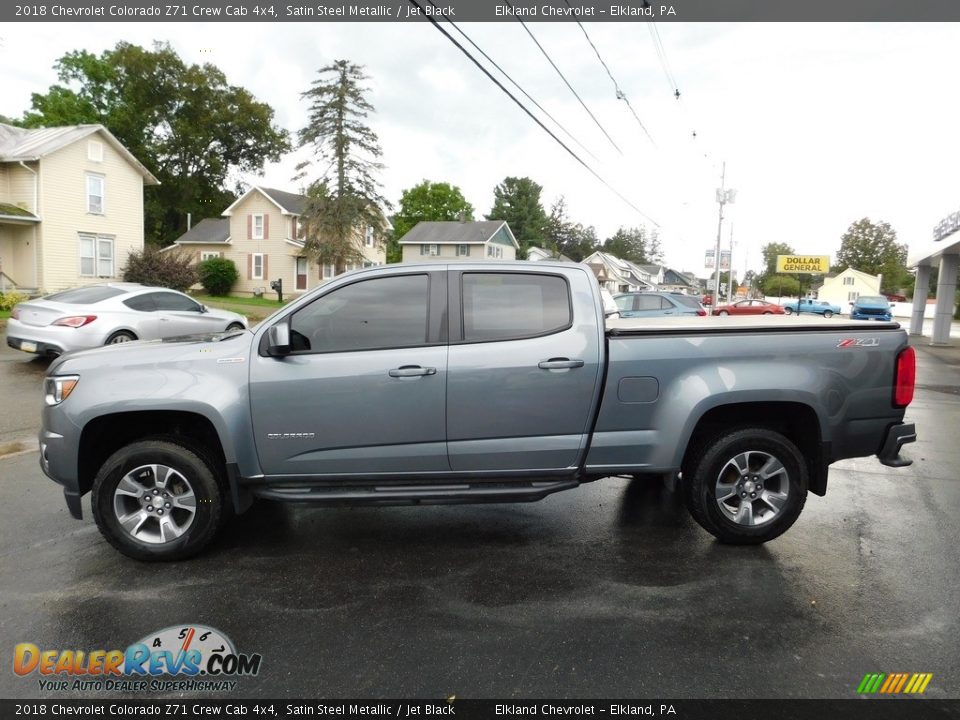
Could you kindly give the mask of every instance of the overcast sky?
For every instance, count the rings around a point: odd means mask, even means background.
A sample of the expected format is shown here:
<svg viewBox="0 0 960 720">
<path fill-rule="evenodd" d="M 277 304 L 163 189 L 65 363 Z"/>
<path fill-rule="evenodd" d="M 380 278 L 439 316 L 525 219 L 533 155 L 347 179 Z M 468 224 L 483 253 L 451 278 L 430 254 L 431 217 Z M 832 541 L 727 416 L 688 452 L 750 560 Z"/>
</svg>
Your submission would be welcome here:
<svg viewBox="0 0 960 720">
<path fill-rule="evenodd" d="M 954 87 L 960 62 L 960 26 L 949 24 L 661 24 L 658 29 L 682 97 L 678 103 L 658 60 L 647 23 L 597 23 L 584 26 L 653 139 L 652 144 L 623 103 L 576 23 L 528 25 L 623 152 L 619 155 L 568 90 L 518 22 L 463 24 L 464 30 L 597 157 L 571 145 L 608 182 L 658 224 L 668 265 L 705 275 L 703 255 L 716 239 L 717 211 L 714 194 L 723 160 L 727 162 L 727 186 L 737 189 L 736 204 L 727 208 L 723 237 L 725 248 L 733 228 L 735 267 L 760 268 L 760 246 L 771 241 L 787 242 L 803 253 L 835 255 L 846 226 L 863 216 L 892 223 L 902 243 L 929 245 L 932 225 L 960 207 L 960 95 Z M 0 30 L 0 115 L 18 116 L 29 107 L 30 93 L 45 91 L 56 79 L 52 65 L 62 53 L 81 48 L 98 53 L 122 39 L 143 45 L 166 40 L 188 62 L 214 62 L 229 78 L 275 108 L 277 122 L 293 133 L 305 123 L 305 105 L 300 98 L 320 67 L 340 58 L 363 65 L 370 76 L 368 97 L 377 110 L 370 123 L 384 147 L 384 194 L 396 204 L 403 190 L 426 178 L 458 185 L 480 216 L 491 209 L 494 186 L 506 176 L 529 176 L 544 186 L 544 207 L 564 194 L 573 220 L 594 226 L 602 240 L 622 226 L 652 225 L 582 168 L 429 24 L 229 23 L 12 24 Z M 294 156 L 248 181 L 293 191 Z"/>
</svg>

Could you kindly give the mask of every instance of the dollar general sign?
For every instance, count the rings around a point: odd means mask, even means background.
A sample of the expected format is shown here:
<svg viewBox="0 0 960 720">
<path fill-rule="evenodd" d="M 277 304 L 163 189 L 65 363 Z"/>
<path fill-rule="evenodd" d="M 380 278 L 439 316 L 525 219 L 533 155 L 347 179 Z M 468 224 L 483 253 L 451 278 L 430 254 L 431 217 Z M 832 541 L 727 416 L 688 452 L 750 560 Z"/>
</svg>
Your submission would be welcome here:
<svg viewBox="0 0 960 720">
<path fill-rule="evenodd" d="M 782 273 L 825 273 L 829 272 L 829 256 L 805 256 L 777 255 L 777 272 Z"/>
</svg>

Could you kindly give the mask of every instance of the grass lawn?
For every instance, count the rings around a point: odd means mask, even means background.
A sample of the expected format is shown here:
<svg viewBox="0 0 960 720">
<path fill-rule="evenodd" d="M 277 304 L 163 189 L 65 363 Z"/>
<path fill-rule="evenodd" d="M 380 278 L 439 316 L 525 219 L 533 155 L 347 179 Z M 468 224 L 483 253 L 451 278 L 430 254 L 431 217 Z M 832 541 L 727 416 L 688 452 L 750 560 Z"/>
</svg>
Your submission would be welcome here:
<svg viewBox="0 0 960 720">
<path fill-rule="evenodd" d="M 275 299 L 251 297 L 215 297 L 203 294 L 199 294 L 194 296 L 197 301 L 209 306 L 234 312 L 244 315 L 251 321 L 260 321 L 288 303 L 279 303 Z"/>
</svg>

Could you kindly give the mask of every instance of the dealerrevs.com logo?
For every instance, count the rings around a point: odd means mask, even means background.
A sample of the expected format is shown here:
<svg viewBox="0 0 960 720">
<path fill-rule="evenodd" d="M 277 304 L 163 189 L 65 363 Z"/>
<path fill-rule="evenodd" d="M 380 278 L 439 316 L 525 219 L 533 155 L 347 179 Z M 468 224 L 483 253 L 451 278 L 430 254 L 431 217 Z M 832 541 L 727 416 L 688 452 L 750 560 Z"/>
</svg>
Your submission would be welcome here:
<svg viewBox="0 0 960 720">
<path fill-rule="evenodd" d="M 234 677 L 258 675 L 262 655 L 238 653 L 232 641 L 224 634 L 214 628 L 193 624 L 169 627 L 147 636 L 123 649 L 104 650 L 43 649 L 32 643 L 20 643 L 15 646 L 13 668 L 15 674 L 22 677 L 38 674 L 39 690 L 98 690 L 136 692 L 217 690 L 232 691 L 238 684 Z M 187 679 L 161 680 L 163 676 L 186 676 Z"/>
</svg>

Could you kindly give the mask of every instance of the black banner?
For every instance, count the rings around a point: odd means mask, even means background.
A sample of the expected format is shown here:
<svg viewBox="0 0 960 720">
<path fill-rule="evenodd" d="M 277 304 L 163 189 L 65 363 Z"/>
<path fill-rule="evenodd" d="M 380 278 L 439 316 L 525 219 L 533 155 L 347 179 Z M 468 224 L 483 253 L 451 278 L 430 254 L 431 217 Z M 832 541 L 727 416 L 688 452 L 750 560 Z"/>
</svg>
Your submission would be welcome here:
<svg viewBox="0 0 960 720">
<path fill-rule="evenodd" d="M 434 700 L 302 700 L 280 699 L 258 700 L 181 700 L 0 700 L 0 718 L 53 717 L 119 717 L 208 718 L 222 716 L 256 718 L 330 717 L 344 719 L 397 718 L 401 720 L 419 720 L 430 717 L 455 717 L 470 720 L 531 717 L 538 718 L 657 718 L 683 720 L 750 720 L 754 718 L 775 718 L 779 720 L 823 720 L 836 718 L 847 720 L 905 720 L 947 718 L 960 718 L 960 700 L 898 699 L 816 700 Z"/>
<path fill-rule="evenodd" d="M 494 21 L 570 22 L 773 21 L 960 21 L 960 2 L 953 0 L 840 0 L 814 3 L 789 0 L 625 0 L 620 3 L 603 0 L 418 0 L 284 0 L 185 0 L 38 0 L 34 2 L 4 2 L 0 8 L 0 22 L 194 22 L 198 21 L 263 22 L 409 22 L 446 19 L 457 22 Z"/>
</svg>

